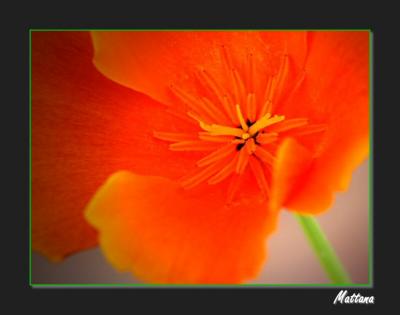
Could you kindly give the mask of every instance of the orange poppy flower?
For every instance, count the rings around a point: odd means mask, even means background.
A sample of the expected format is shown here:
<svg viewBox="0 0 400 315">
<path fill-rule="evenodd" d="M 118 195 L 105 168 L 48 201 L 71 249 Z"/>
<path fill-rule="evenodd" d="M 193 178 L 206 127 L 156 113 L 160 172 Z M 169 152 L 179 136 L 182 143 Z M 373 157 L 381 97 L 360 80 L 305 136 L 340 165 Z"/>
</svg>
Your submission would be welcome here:
<svg viewBox="0 0 400 315">
<path fill-rule="evenodd" d="M 34 249 L 54 260 L 95 245 L 99 242 L 106 256 L 118 270 L 130 271 L 145 281 L 160 283 L 240 283 L 253 278 L 258 274 L 266 258 L 265 242 L 277 226 L 277 216 L 281 208 L 313 214 L 325 211 L 332 202 L 334 192 L 347 189 L 353 169 L 368 155 L 369 35 L 366 31 L 326 32 L 319 31 L 161 32 L 94 32 L 79 32 L 32 32 L 32 240 Z"/>
</svg>

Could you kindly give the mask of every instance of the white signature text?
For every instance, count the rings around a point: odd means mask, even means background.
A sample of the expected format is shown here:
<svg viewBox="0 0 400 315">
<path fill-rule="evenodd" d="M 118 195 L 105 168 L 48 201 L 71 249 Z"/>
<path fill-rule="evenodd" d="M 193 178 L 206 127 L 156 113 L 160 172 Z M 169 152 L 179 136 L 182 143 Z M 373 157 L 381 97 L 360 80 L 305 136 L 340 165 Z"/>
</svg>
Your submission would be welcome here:
<svg viewBox="0 0 400 315">
<path fill-rule="evenodd" d="M 374 304 L 375 297 L 373 296 L 369 296 L 364 297 L 358 293 L 356 294 L 348 295 L 348 291 L 346 290 L 341 290 L 336 297 L 333 303 L 333 304 L 337 304 L 338 301 L 342 304 Z"/>
</svg>

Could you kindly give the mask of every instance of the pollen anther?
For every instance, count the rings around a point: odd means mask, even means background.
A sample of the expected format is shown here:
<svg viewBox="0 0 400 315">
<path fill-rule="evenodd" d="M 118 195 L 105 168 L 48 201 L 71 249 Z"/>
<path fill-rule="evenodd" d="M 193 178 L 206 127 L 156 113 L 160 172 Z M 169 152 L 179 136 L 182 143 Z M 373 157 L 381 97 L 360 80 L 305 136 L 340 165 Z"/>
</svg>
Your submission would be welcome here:
<svg viewBox="0 0 400 315">
<path fill-rule="evenodd" d="M 271 118 L 271 114 L 269 113 L 268 113 L 260 119 L 249 128 L 249 133 L 252 135 L 254 135 L 259 131 L 264 128 L 268 126 L 279 122 L 285 119 L 285 117 L 276 115 L 275 116 Z"/>
<path fill-rule="evenodd" d="M 241 126 L 244 131 L 247 131 L 249 129 L 247 124 L 243 116 L 241 111 L 240 106 L 238 103 L 236 106 L 236 110 L 237 116 L 239 120 Z"/>
<path fill-rule="evenodd" d="M 247 133 L 243 133 L 242 135 L 242 139 L 246 140 L 250 138 L 250 134 L 246 132 Z"/>
</svg>

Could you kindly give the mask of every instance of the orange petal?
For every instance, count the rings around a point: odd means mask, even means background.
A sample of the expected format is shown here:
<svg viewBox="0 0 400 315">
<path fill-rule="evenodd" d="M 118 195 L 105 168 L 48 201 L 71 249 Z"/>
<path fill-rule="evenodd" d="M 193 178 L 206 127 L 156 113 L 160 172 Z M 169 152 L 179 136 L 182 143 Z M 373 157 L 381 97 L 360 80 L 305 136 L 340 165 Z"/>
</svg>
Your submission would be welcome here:
<svg viewBox="0 0 400 315">
<path fill-rule="evenodd" d="M 353 154 L 337 156 L 333 156 L 329 162 L 326 158 L 322 159 L 318 158 L 313 158 L 312 152 L 302 145 L 293 139 L 287 138 L 279 147 L 276 160 L 273 171 L 271 200 L 270 201 L 270 208 L 277 210 L 283 207 L 298 212 L 316 214 L 327 210 L 332 204 L 335 192 L 346 190 L 349 184 L 353 170 L 362 162 L 366 154 L 365 147 L 356 147 L 352 148 Z"/>
<path fill-rule="evenodd" d="M 270 203 L 271 209 L 278 210 L 283 206 L 287 204 L 288 199 L 294 191 L 304 185 L 304 176 L 309 170 L 312 160 L 312 153 L 306 148 L 293 139 L 287 137 L 283 142 L 278 149 L 273 169 L 272 180 L 272 187 Z M 319 198 L 320 196 L 313 195 L 313 198 Z"/>
<path fill-rule="evenodd" d="M 285 114 L 286 118 L 295 118 L 304 117 L 316 121 L 340 124 L 341 115 L 349 115 L 356 116 L 360 110 L 363 114 L 368 113 L 369 71 L 369 33 L 365 31 L 334 31 L 328 32 L 316 31 L 309 33 L 309 45 L 308 56 L 304 66 L 305 76 L 303 81 L 293 93 L 291 98 L 278 106 L 276 110 Z M 365 102 L 362 107 L 353 108 L 352 104 L 360 99 Z"/>
<path fill-rule="evenodd" d="M 369 148 L 369 33 L 365 31 L 345 32 L 336 31 L 332 32 L 311 32 L 309 52 L 305 66 L 306 77 L 303 83 L 286 103 L 279 108 L 288 118 L 307 117 L 312 125 L 321 123 L 326 125 L 326 131 L 314 136 L 297 137 L 297 140 L 311 151 L 315 159 L 307 175 L 303 180 L 301 189 L 295 189 L 285 205 L 294 210 L 314 213 L 323 211 L 332 204 L 333 192 L 346 190 L 350 181 L 352 171 L 368 156 Z"/>
<path fill-rule="evenodd" d="M 263 40 L 269 49 L 273 49 L 274 45 L 270 45 L 276 40 L 274 38 L 278 37 L 283 38 L 283 52 L 287 54 L 289 58 L 289 72 L 285 81 L 281 82 L 282 88 L 279 99 L 275 99 L 276 102 L 281 101 L 288 96 L 288 95 L 295 86 L 304 69 L 304 65 L 309 51 L 309 32 L 303 31 L 297 31 L 293 32 L 287 31 L 276 31 L 272 32 L 260 32 L 260 36 Z M 273 104 L 274 108 L 277 104 Z"/>
<path fill-rule="evenodd" d="M 351 180 L 352 173 L 357 166 L 359 166 L 368 154 L 368 138 L 364 142 L 356 143 L 344 148 L 344 154 L 330 157 L 326 156 L 320 159 L 316 159 L 312 164 L 307 174 L 302 178 L 302 182 L 298 184 L 298 188 L 292 194 L 285 204 L 288 209 L 305 213 L 309 213 L 316 214 L 328 209 L 332 205 L 335 192 L 346 191 Z"/>
<path fill-rule="evenodd" d="M 295 65 L 303 64 L 307 45 L 304 32 L 210 31 L 144 31 L 118 32 L 92 31 L 92 35 L 95 51 L 94 63 L 101 72 L 111 79 L 123 85 L 144 93 L 164 103 L 176 106 L 176 100 L 170 96 L 169 85 L 177 86 L 185 91 L 196 95 L 200 88 L 198 83 L 199 77 L 196 73 L 197 69 L 205 69 L 208 78 L 213 78 L 211 85 L 215 83 L 232 94 L 233 86 L 229 72 L 233 67 L 241 73 L 247 86 L 252 82 L 251 90 L 262 96 L 265 88 L 265 81 L 258 78 L 266 78 L 270 75 L 276 73 L 280 63 L 282 55 L 287 47 L 289 56 L 294 56 Z M 247 71 L 250 66 L 246 64 L 250 56 L 254 63 L 254 69 Z"/>
<path fill-rule="evenodd" d="M 207 184 L 195 190 L 185 191 L 176 183 L 165 178 L 140 176 L 127 172 L 118 172 L 109 178 L 107 182 L 102 186 L 85 211 L 86 219 L 100 232 L 100 244 L 108 260 L 119 270 L 132 272 L 142 280 L 155 283 L 179 283 L 184 284 L 207 283 L 239 283 L 255 277 L 259 272 L 266 258 L 265 247 L 266 239 L 275 228 L 277 216 L 269 211 L 266 203 L 255 197 L 242 199 L 229 207 L 225 205 L 226 196 L 222 189 Z"/>
<path fill-rule="evenodd" d="M 198 129 L 166 113 L 162 105 L 141 94 L 120 86 L 102 76 L 94 67 L 91 60 L 93 53 L 89 32 L 32 32 L 32 226 L 33 248 L 55 260 L 81 249 L 96 245 L 96 233 L 84 220 L 82 211 L 92 195 L 108 176 L 117 170 L 126 169 L 143 174 L 152 174 L 176 178 L 181 176 L 195 164 L 194 155 L 186 154 L 176 155 L 168 149 L 168 143 L 154 138 L 151 132 L 164 130 L 173 131 Z"/>
</svg>

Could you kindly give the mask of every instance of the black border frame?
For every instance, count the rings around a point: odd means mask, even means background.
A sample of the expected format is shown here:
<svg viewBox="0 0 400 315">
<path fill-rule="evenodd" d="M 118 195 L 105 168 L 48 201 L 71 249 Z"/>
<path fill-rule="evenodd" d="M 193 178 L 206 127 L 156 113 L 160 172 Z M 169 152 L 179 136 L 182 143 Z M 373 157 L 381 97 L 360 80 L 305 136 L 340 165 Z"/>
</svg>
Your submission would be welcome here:
<svg viewBox="0 0 400 315">
<path fill-rule="evenodd" d="M 384 31 L 384 23 L 378 23 L 378 19 L 356 16 L 361 11 L 358 7 L 353 11 L 348 7 L 334 9 L 326 3 L 323 16 L 316 12 L 317 8 L 307 14 L 304 4 L 297 4 L 301 8 L 294 7 L 278 9 L 268 5 L 259 14 L 267 14 L 259 18 L 256 7 L 242 6 L 238 13 L 234 14 L 225 10 L 215 12 L 210 8 L 204 16 L 196 19 L 188 16 L 178 19 L 160 7 L 150 18 L 144 16 L 142 9 L 134 8 L 127 9 L 121 17 L 117 11 L 122 11 L 120 6 L 114 11 L 108 7 L 94 9 L 88 2 L 87 7 L 74 8 L 68 3 L 64 9 L 62 3 L 56 10 L 52 7 L 19 8 L 19 12 L 11 9 L 11 15 L 15 24 L 19 17 L 18 34 L 11 38 L 8 33 L 4 36 L 16 51 L 5 50 L 9 59 L 15 58 L 15 63 L 5 65 L 11 69 L 8 81 L 14 83 L 14 89 L 7 108 L 15 122 L 7 119 L 12 128 L 18 127 L 6 141 L 7 151 L 11 148 L 19 159 L 11 158 L 11 162 L 19 163 L 12 169 L 11 165 L 5 172 L 11 172 L 7 190 L 11 188 L 15 189 L 10 202 L 3 210 L 17 216 L 13 224 L 5 224 L 10 230 L 7 235 L 12 235 L 12 239 L 4 238 L 3 254 L 16 259 L 11 262 L 6 259 L 7 295 L 13 294 L 19 302 L 11 304 L 15 308 L 26 305 L 30 309 L 45 311 L 56 311 L 61 308 L 65 311 L 75 312 L 86 303 L 91 307 L 109 311 L 114 311 L 124 307 L 129 311 L 135 311 L 145 303 L 148 312 L 155 306 L 165 310 L 172 306 L 177 312 L 189 302 L 198 310 L 209 310 L 212 303 L 222 305 L 222 311 L 234 306 L 237 311 L 251 312 L 260 307 L 261 311 L 267 312 L 274 308 L 279 311 L 289 308 L 297 311 L 300 306 L 309 308 L 344 308 L 348 305 L 333 305 L 332 303 L 339 290 L 330 288 L 304 288 L 300 289 L 278 288 L 199 289 L 137 289 L 133 290 L 91 289 L 80 290 L 76 289 L 32 289 L 27 282 L 29 269 L 28 244 L 29 222 L 27 218 L 29 206 L 29 79 L 28 75 L 29 63 L 29 28 L 130 28 L 279 28 L 283 29 L 296 28 L 318 29 L 325 28 L 369 28 L 374 34 L 374 92 L 373 96 L 374 108 L 373 153 L 374 173 L 373 224 L 374 238 L 373 242 L 374 254 L 374 286 L 370 289 L 357 288 L 349 291 L 367 296 L 374 295 L 376 299 L 374 307 L 378 304 L 383 305 L 392 298 L 388 287 L 394 284 L 393 275 L 383 274 L 389 272 L 395 273 L 396 260 L 389 259 L 397 236 L 392 217 L 396 203 L 389 203 L 391 199 L 382 197 L 385 192 L 395 196 L 395 186 L 391 186 L 386 179 L 393 177 L 384 172 L 383 162 L 388 167 L 396 164 L 383 154 L 383 148 L 389 148 L 394 145 L 389 137 L 378 137 L 379 133 L 383 133 L 383 126 L 390 128 L 387 132 L 397 135 L 397 125 L 382 113 L 383 109 L 399 99 L 382 93 L 382 85 L 391 81 L 383 79 L 383 73 L 393 67 L 393 62 L 396 58 L 393 41 L 388 32 Z M 88 19 L 88 13 L 95 11 L 97 15 L 101 9 L 105 9 L 101 20 Z M 381 22 L 392 18 L 384 14 Z M 384 40 L 393 45 L 384 47 Z M 383 231 L 389 238 L 385 243 Z M 250 8 L 252 16 L 245 14 Z M 365 306 L 358 305 L 361 310 L 366 310 Z M 226 21 L 227 14 L 232 21 Z M 244 21 L 244 15 L 251 18 Z M 379 9 L 374 13 L 379 17 Z M 56 12 L 48 13 L 52 9 Z"/>
</svg>

